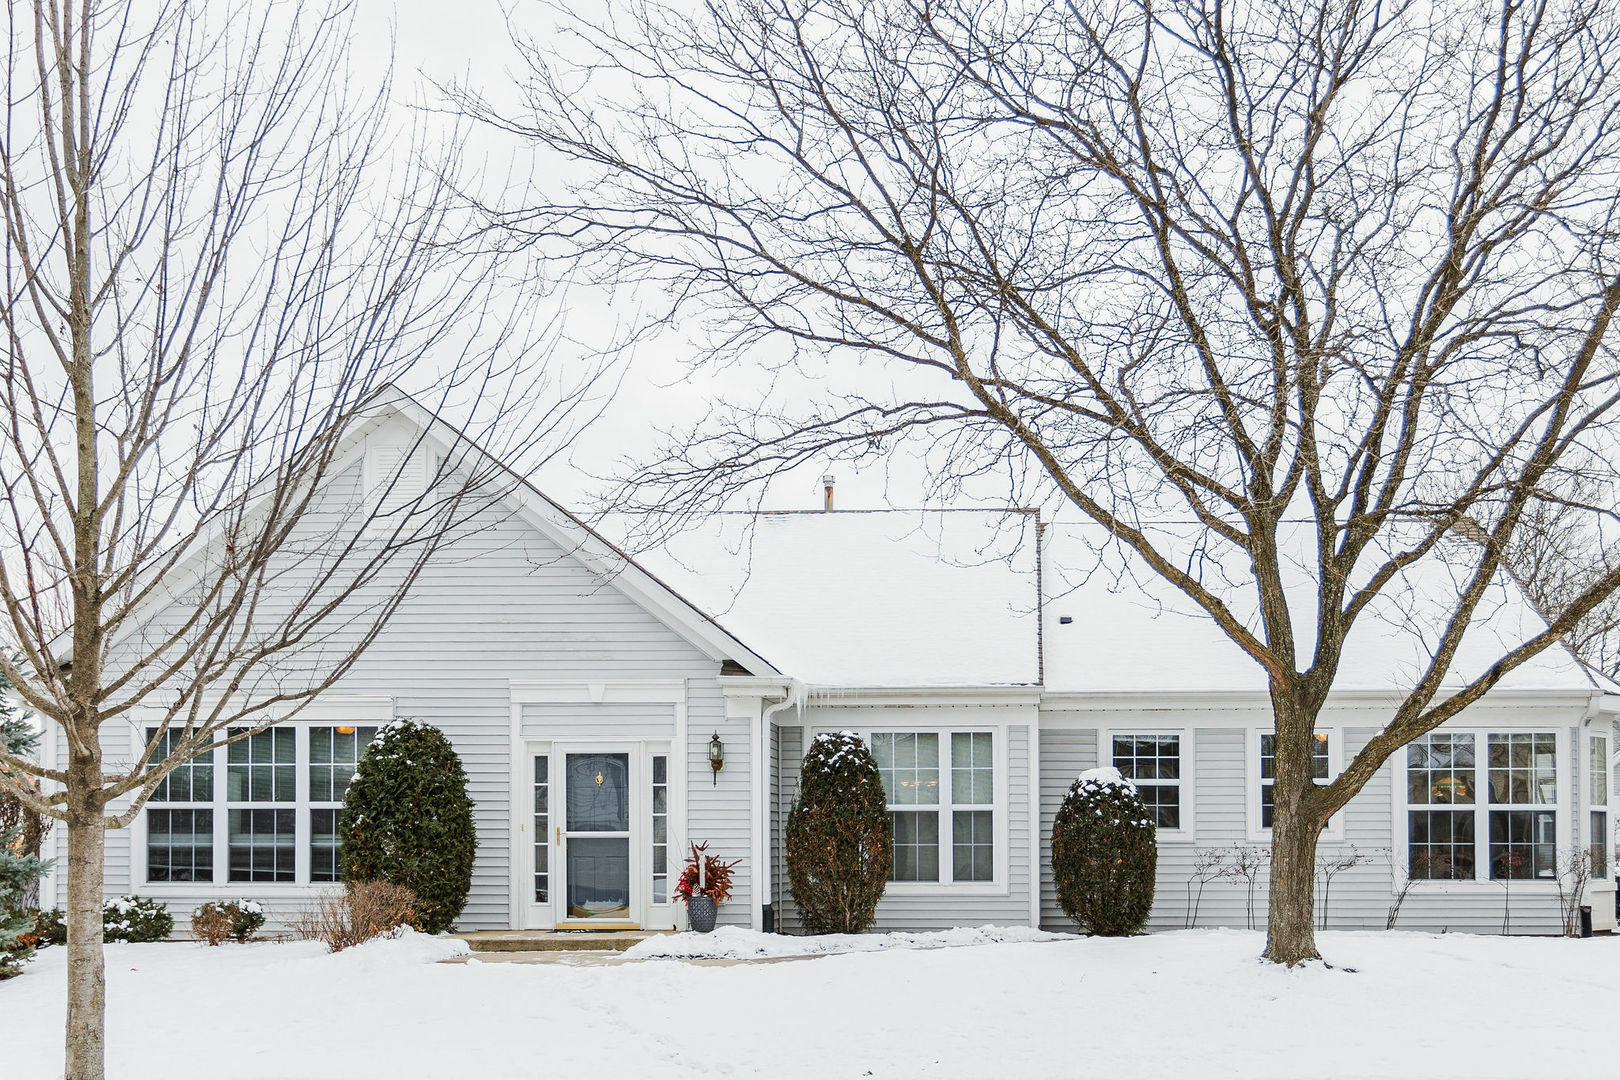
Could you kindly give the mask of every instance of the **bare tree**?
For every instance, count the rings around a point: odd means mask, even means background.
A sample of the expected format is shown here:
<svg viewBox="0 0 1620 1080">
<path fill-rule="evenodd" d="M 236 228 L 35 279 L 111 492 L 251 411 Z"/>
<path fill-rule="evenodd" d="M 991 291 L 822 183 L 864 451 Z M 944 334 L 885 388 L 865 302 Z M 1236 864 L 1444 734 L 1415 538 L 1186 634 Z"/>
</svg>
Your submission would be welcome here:
<svg viewBox="0 0 1620 1080">
<path fill-rule="evenodd" d="M 1508 551 L 1507 564 L 1541 611 L 1555 617 L 1580 598 L 1594 580 L 1620 568 L 1620 523 L 1614 520 L 1615 497 L 1612 488 L 1583 471 L 1576 471 L 1555 487 L 1545 484 L 1541 495 L 1526 507 L 1524 520 Z M 1565 641 L 1584 662 L 1614 678 L 1620 678 L 1620 594 L 1611 594 L 1574 623 Z"/>
<path fill-rule="evenodd" d="M 1617 156 L 1616 9 L 1602 0 L 1465 2 L 1071 0 L 1053 5 L 961 0 L 712 0 L 694 15 L 645 2 L 618 16 L 556 14 L 560 30 L 527 45 L 526 109 L 501 112 L 462 92 L 465 109 L 547 154 L 546 187 L 489 219 L 511 243 L 573 261 L 581 277 L 666 289 L 665 315 L 713 336 L 702 361 L 806 371 L 784 392 L 735 403 L 672 439 L 667 457 L 636 471 L 619 502 L 679 519 L 723 504 L 803 463 L 922 445 L 941 488 L 1004 474 L 1020 499 L 1098 524 L 1136 561 L 1180 590 L 1265 673 L 1276 730 L 1276 798 L 1266 957 L 1289 965 L 1314 957 L 1313 886 L 1318 833 L 1397 749 L 1456 715 L 1616 593 L 1620 569 L 1593 576 L 1547 627 L 1510 642 L 1484 667 L 1452 672 L 1465 632 L 1503 581 L 1503 562 L 1543 481 L 1566 459 L 1612 462 L 1616 362 L 1607 338 L 1620 291 L 1614 236 Z M 1421 627 L 1422 661 L 1388 675 L 1400 694 L 1382 726 L 1330 784 L 1312 783 L 1312 738 L 1356 625 L 1376 617 L 1406 574 L 1439 562 L 1457 589 Z M 1285 590 L 1295 571 L 1315 588 Z"/>
<path fill-rule="evenodd" d="M 0 541 L 0 672 L 66 751 L 55 767 L 0 754 L 0 784 L 13 799 L 67 826 L 68 972 L 66 1075 L 74 1080 L 103 1076 L 104 988 L 101 911 L 105 830 L 128 825 L 169 770 L 294 714 L 345 675 L 399 605 L 433 551 L 467 532 L 514 479 L 452 434 L 442 454 L 402 447 L 399 466 L 373 470 L 372 491 L 334 504 L 325 482 L 356 465 L 357 442 L 399 379 L 479 422 L 501 450 L 536 460 L 540 435 L 563 430 L 589 379 L 551 387 L 527 327 L 498 303 L 495 264 L 458 255 L 450 160 L 390 119 L 387 87 L 357 91 L 346 68 L 350 12 L 275 6 L 42 0 L 12 7 L 0 175 L 4 257 Z M 102 737 L 146 725 L 156 732 L 137 753 Z"/>
</svg>

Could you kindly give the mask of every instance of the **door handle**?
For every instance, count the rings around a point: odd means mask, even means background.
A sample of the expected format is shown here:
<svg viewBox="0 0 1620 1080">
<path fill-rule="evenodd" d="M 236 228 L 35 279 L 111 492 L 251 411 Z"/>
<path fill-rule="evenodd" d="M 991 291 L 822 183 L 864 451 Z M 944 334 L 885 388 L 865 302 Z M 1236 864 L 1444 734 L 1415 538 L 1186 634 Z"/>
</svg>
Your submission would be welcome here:
<svg viewBox="0 0 1620 1080">
<path fill-rule="evenodd" d="M 560 846 L 562 839 L 562 831 L 559 825 L 556 830 L 556 844 Z"/>
</svg>

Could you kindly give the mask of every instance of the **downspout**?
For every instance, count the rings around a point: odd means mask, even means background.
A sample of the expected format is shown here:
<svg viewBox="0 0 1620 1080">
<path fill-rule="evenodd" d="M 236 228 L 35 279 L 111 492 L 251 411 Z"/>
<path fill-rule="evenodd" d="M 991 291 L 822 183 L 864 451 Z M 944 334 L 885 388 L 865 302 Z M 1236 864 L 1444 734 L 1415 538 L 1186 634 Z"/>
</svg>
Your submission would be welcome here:
<svg viewBox="0 0 1620 1080">
<path fill-rule="evenodd" d="M 755 864 L 758 880 L 755 928 L 767 932 L 775 931 L 773 846 L 771 824 L 776 808 L 771 802 L 768 778 L 766 748 L 772 745 L 770 738 L 771 720 L 775 714 L 791 706 L 801 709 L 807 692 L 804 684 L 791 678 L 786 685 L 784 699 L 761 709 L 759 729 L 757 733 L 754 776 L 759 811 L 755 826 Z"/>
</svg>

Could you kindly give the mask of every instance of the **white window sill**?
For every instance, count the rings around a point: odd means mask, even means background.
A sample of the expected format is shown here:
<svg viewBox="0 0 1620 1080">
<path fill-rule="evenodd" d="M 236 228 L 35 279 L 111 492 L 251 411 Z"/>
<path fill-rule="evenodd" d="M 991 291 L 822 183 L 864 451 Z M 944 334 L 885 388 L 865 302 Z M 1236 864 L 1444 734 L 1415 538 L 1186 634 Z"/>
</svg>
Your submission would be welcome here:
<svg viewBox="0 0 1620 1080">
<path fill-rule="evenodd" d="M 1006 896 L 1010 893 L 1006 883 L 988 882 L 956 883 L 910 882 L 888 882 L 884 896 L 924 897 L 935 896 Z"/>
</svg>

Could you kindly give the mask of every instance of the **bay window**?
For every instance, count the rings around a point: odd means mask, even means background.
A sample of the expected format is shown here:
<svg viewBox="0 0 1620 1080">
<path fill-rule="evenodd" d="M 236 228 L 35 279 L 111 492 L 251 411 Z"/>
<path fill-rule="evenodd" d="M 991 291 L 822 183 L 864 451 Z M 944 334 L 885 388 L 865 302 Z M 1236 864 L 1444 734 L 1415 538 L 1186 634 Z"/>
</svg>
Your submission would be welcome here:
<svg viewBox="0 0 1620 1080">
<path fill-rule="evenodd" d="M 1433 732 L 1408 745 L 1406 759 L 1407 870 L 1412 880 L 1554 880 L 1557 871 L 1558 813 L 1557 740 L 1555 734 L 1542 732 Z"/>
<path fill-rule="evenodd" d="M 890 882 L 952 883 L 990 883 L 995 879 L 996 848 L 994 736 L 986 731 L 899 731 L 871 733 L 870 745 L 884 784 L 893 831 L 893 859 Z"/>
</svg>

